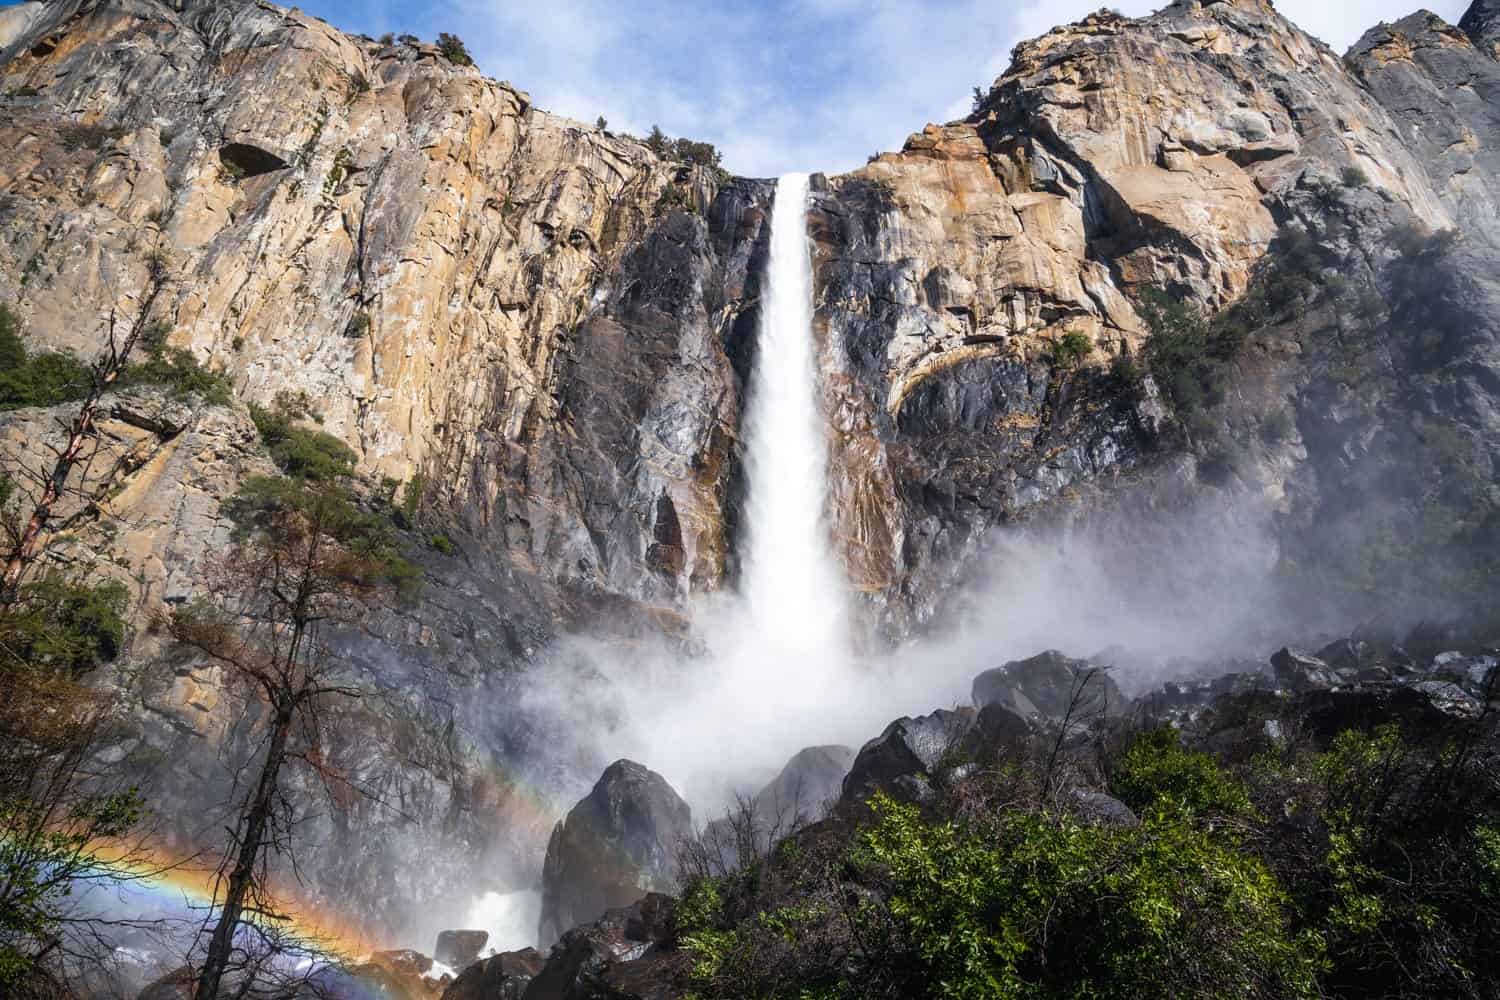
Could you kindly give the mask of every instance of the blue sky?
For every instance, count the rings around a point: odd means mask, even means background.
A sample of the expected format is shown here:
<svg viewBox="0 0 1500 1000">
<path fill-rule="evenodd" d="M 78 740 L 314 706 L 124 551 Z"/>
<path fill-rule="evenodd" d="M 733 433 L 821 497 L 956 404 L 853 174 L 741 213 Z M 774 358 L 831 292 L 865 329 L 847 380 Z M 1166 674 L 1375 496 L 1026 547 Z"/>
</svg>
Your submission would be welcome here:
<svg viewBox="0 0 1500 1000">
<path fill-rule="evenodd" d="M 1013 44 L 1098 9 L 1106 0 L 301 0 L 302 8 L 352 33 L 409 32 L 430 40 L 443 30 L 462 36 L 484 72 L 530 92 L 537 106 L 589 122 L 603 114 L 615 129 L 643 134 L 655 122 L 670 134 L 710 140 L 723 149 L 726 167 L 740 174 L 769 176 L 790 170 L 838 171 L 858 166 L 873 152 L 895 148 L 927 122 L 949 120 L 966 113 L 974 85 L 986 86 L 1006 68 Z M 1469 0 L 1278 0 L 1278 9 L 1341 52 L 1380 20 L 1395 20 L 1423 6 L 1456 23 Z M 1115 0 L 1110 5 L 1130 15 L 1148 13 L 1166 0 Z"/>
</svg>

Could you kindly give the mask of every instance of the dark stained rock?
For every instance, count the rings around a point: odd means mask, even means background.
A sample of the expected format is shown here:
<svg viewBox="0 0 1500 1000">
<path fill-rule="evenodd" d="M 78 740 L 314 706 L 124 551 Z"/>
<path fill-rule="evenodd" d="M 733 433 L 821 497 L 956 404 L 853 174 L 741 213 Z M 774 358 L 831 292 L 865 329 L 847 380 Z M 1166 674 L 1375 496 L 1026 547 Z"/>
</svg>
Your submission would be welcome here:
<svg viewBox="0 0 1500 1000">
<path fill-rule="evenodd" d="M 1340 678 L 1324 661 L 1301 650 L 1284 647 L 1272 655 L 1271 660 L 1277 683 L 1281 686 L 1295 692 L 1299 692 L 1331 687 L 1340 683 Z"/>
<path fill-rule="evenodd" d="M 1478 713 L 1479 705 L 1455 685 L 1439 682 L 1419 682 L 1415 684 L 1368 685 L 1350 688 L 1316 690 L 1303 694 L 1296 703 L 1295 713 L 1308 733 L 1321 745 L 1327 745 L 1340 733 L 1349 729 L 1371 730 L 1387 723 L 1398 723 L 1409 736 L 1420 738 L 1451 732 L 1454 723 L 1471 719 Z"/>
<path fill-rule="evenodd" d="M 1025 719 L 1038 716 L 1055 722 L 1071 714 L 1072 721 L 1085 720 L 1116 711 L 1124 705 L 1124 699 L 1115 683 L 1106 671 L 1085 660 L 1071 659 L 1054 649 L 1025 660 L 1011 662 L 978 675 L 973 682 L 972 697 L 977 708 L 997 703 Z"/>
<path fill-rule="evenodd" d="M 439 933 L 435 946 L 434 957 L 436 961 L 456 969 L 465 968 L 476 960 L 487 942 L 489 935 L 485 930 L 446 930 Z"/>
<path fill-rule="evenodd" d="M 889 724 L 882 734 L 862 747 L 843 783 L 842 802 L 864 802 L 878 790 L 904 802 L 927 803 L 935 797 L 937 787 L 964 778 L 962 769 L 974 759 L 1020 748 L 1030 736 L 1031 728 L 1024 719 L 999 704 L 992 704 L 979 711 L 970 708 L 937 711 L 923 717 L 904 717 Z"/>
<path fill-rule="evenodd" d="M 527 948 L 519 951 L 500 953 L 478 961 L 465 968 L 443 993 L 442 1000 L 521 1000 L 530 983 L 546 964 L 543 957 L 535 948 Z"/>
<path fill-rule="evenodd" d="M 651 961 L 672 942 L 673 898 L 652 892 L 629 906 L 608 911 L 599 920 L 568 930 L 553 948 L 545 964 L 526 989 L 523 1000 L 599 1000 L 621 996 L 656 997 L 665 977 L 661 961 Z M 623 991 L 610 983 L 612 978 L 637 987 Z"/>
<path fill-rule="evenodd" d="M 674 863 L 677 846 L 693 833 L 690 808 L 659 774 L 626 759 L 609 766 L 591 791 L 554 830 L 545 857 L 539 939 L 545 948 L 569 928 L 599 918 L 606 910 L 628 905 L 648 891 L 675 891 Z"/>
</svg>

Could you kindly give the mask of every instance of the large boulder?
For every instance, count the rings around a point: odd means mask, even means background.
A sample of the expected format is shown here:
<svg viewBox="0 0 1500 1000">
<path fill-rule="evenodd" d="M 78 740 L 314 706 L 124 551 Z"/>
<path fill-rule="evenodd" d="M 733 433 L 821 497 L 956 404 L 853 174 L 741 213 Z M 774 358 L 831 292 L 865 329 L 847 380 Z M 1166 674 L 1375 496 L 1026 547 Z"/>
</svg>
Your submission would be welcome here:
<svg viewBox="0 0 1500 1000">
<path fill-rule="evenodd" d="M 682 956 L 667 953 L 673 936 L 673 899 L 668 896 L 652 892 L 627 907 L 610 910 L 591 923 L 569 929 L 552 950 L 544 966 L 526 989 L 523 1000 L 595 1000 L 653 996 L 668 976 L 663 966 Z"/>
<path fill-rule="evenodd" d="M 538 931 L 541 947 L 548 947 L 572 927 L 598 919 L 605 911 L 629 905 L 649 891 L 675 892 L 675 856 L 679 844 L 693 834 L 690 809 L 662 776 L 634 762 L 621 759 L 608 767 L 590 793 L 553 830 L 544 862 L 542 908 Z"/>
<path fill-rule="evenodd" d="M 698 842 L 703 861 L 711 871 L 732 871 L 742 866 L 748 857 L 763 856 L 778 841 L 810 823 L 822 819 L 837 800 L 856 753 L 848 746 L 831 745 L 805 748 L 797 753 L 774 779 L 748 800 L 741 800 L 726 814 L 708 822 Z"/>
<path fill-rule="evenodd" d="M 496 954 L 469 965 L 444 991 L 441 1000 L 521 1000 L 532 981 L 545 965 L 545 958 L 533 947 L 518 951 Z"/>
<path fill-rule="evenodd" d="M 455 969 L 462 969 L 475 962 L 488 941 L 489 935 L 486 930 L 443 930 L 437 937 L 434 953 L 434 960 Z"/>
<path fill-rule="evenodd" d="M 927 803 L 935 797 L 936 790 L 976 758 L 999 751 L 1020 749 L 1030 737 L 1031 730 L 1026 720 L 1001 705 L 988 705 L 982 710 L 967 708 L 951 711 L 942 709 L 925 716 L 899 718 L 861 749 L 843 783 L 842 802 L 862 802 L 879 791 L 904 802 Z"/>
<path fill-rule="evenodd" d="M 1289 647 L 1284 647 L 1272 655 L 1271 662 L 1278 685 L 1294 692 L 1304 692 L 1337 686 L 1341 679 L 1329 665 L 1317 657 L 1304 651 Z"/>
<path fill-rule="evenodd" d="M 978 675 L 973 682 L 972 699 L 977 708 L 996 704 L 1025 719 L 1039 718 L 1054 722 L 1094 719 L 1121 709 L 1126 701 L 1107 671 L 1085 660 L 1070 658 L 1054 649 L 1025 660 L 1013 661 Z"/>
</svg>

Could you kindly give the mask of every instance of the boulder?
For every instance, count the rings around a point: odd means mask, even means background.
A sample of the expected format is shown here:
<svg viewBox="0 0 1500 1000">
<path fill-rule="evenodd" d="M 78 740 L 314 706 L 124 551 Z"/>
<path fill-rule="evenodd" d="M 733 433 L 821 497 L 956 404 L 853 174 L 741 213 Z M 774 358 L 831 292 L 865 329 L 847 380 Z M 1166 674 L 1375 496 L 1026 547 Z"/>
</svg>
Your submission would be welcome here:
<svg viewBox="0 0 1500 1000">
<path fill-rule="evenodd" d="M 626 906 L 650 891 L 675 892 L 675 854 L 679 844 L 693 834 L 690 808 L 660 775 L 636 763 L 621 759 L 608 767 L 590 793 L 555 827 L 548 845 L 543 872 L 543 900 L 538 934 L 543 948 L 553 943 L 569 928 L 597 919 L 609 909 Z"/>
<path fill-rule="evenodd" d="M 1302 692 L 1333 687 L 1340 683 L 1340 677 L 1324 661 L 1304 651 L 1284 646 L 1271 656 L 1271 663 L 1278 685 L 1294 692 Z"/>
<path fill-rule="evenodd" d="M 1091 825 L 1104 826 L 1134 827 L 1139 825 L 1140 821 L 1134 812 L 1123 802 L 1103 792 L 1084 789 L 1073 789 L 1068 796 L 1075 814 Z"/>
<path fill-rule="evenodd" d="M 532 981 L 545 965 L 544 957 L 533 947 L 518 951 L 499 953 L 474 963 L 465 968 L 442 994 L 442 1000 L 521 1000 Z"/>
<path fill-rule="evenodd" d="M 488 940 L 489 934 L 484 930 L 444 930 L 438 935 L 434 952 L 434 957 L 436 961 L 455 969 L 462 969 L 475 962 Z"/>
<path fill-rule="evenodd" d="M 933 801 L 937 787 L 962 779 L 966 765 L 977 757 L 1019 749 L 1030 737 L 1031 729 L 1026 720 L 999 704 L 990 704 L 980 711 L 969 708 L 937 711 L 923 717 L 904 717 L 890 723 L 880 736 L 864 744 L 844 781 L 841 801 L 848 803 L 864 801 L 879 790 L 899 800 L 921 804 Z"/>
<path fill-rule="evenodd" d="M 850 747 L 833 745 L 806 748 L 794 755 L 777 776 L 750 799 L 741 802 L 727 814 L 708 822 L 699 841 L 712 866 L 727 872 L 740 867 L 747 850 L 762 855 L 778 841 L 803 826 L 823 818 L 838 798 L 855 754 Z"/>
<path fill-rule="evenodd" d="M 1025 660 L 1011 662 L 978 675 L 973 682 L 972 697 L 976 707 L 998 704 L 1024 719 L 1038 717 L 1056 722 L 1070 716 L 1074 721 L 1095 718 L 1118 710 L 1126 703 L 1116 684 L 1106 671 L 1085 660 L 1071 659 L 1054 649 Z"/>
<path fill-rule="evenodd" d="M 657 968 L 664 956 L 659 954 L 672 940 L 673 898 L 652 892 L 627 907 L 610 910 L 594 922 L 568 930 L 552 950 L 543 968 L 537 973 L 524 993 L 524 1000 L 588 1000 L 653 995 L 640 990 L 624 990 L 615 981 L 637 981 L 660 985 L 665 978 Z M 640 974 L 647 965 L 654 971 L 648 977 Z"/>
</svg>

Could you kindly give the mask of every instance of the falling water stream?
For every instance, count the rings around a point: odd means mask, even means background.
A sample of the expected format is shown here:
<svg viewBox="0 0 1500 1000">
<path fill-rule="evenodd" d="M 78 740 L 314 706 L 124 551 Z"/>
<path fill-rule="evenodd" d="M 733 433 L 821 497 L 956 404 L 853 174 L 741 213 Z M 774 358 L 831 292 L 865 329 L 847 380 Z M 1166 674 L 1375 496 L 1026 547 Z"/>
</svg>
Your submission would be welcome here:
<svg viewBox="0 0 1500 1000">
<path fill-rule="evenodd" d="M 770 257 L 763 289 L 758 352 L 745 418 L 748 493 L 742 593 L 753 642 L 762 647 L 762 682 L 807 685 L 810 675 L 841 664 L 848 658 L 842 575 L 831 548 L 824 518 L 828 457 L 825 424 L 817 405 L 817 372 L 812 327 L 813 314 L 811 262 L 806 227 L 807 175 L 789 173 L 778 181 L 771 222 Z"/>
</svg>

